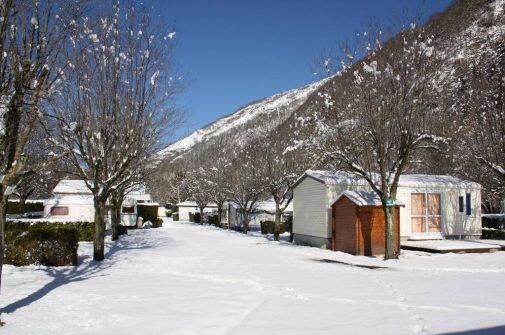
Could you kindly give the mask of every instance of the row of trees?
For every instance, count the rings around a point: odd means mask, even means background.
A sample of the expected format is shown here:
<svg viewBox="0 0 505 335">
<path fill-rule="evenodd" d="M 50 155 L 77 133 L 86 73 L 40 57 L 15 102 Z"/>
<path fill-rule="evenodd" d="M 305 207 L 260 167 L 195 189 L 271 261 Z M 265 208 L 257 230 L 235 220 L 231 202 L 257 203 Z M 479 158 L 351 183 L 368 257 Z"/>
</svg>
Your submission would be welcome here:
<svg viewBox="0 0 505 335">
<path fill-rule="evenodd" d="M 0 161 L 1 165 L 0 216 L 0 275 L 5 245 L 5 210 L 9 195 L 35 184 L 42 171 L 57 171 L 83 180 L 92 192 L 95 210 L 94 260 L 101 261 L 104 257 L 104 242 L 106 202 L 110 201 L 113 208 L 113 226 L 118 228 L 120 205 L 125 194 L 141 182 L 146 162 L 159 148 L 161 138 L 176 127 L 179 117 L 172 100 L 179 86 L 173 81 L 172 53 L 174 32 L 152 15 L 152 11 L 140 5 L 123 1 L 18 1 L 6 0 L 0 2 L 0 117 Z M 118 229 L 114 229 L 113 239 L 117 238 Z M 45 150 L 34 150 L 36 146 Z"/>
<path fill-rule="evenodd" d="M 200 208 L 212 201 L 220 206 L 225 199 L 234 202 L 244 213 L 244 231 L 247 230 L 248 217 L 258 199 L 273 198 L 276 203 L 276 233 L 278 231 L 281 214 L 291 200 L 294 181 L 306 169 L 314 167 L 348 171 L 365 180 L 381 200 L 386 219 L 386 259 L 397 258 L 399 251 L 394 242 L 396 234 L 390 203 L 394 203 L 401 174 L 408 172 L 449 173 L 482 182 L 486 192 L 495 194 L 502 199 L 505 193 L 505 140 L 504 83 L 505 53 L 497 46 L 493 46 L 473 63 L 465 64 L 464 68 L 447 53 L 455 42 L 445 36 L 433 36 L 437 26 L 418 26 L 412 22 L 398 34 L 386 36 L 381 29 L 374 25 L 364 33 L 359 34 L 351 47 L 343 47 L 333 58 L 324 60 L 325 69 L 329 69 L 330 63 L 338 64 L 335 75 L 319 90 L 311 105 L 304 110 L 304 117 L 295 117 L 281 124 L 273 131 L 262 134 L 240 134 L 239 138 L 233 136 L 200 146 L 189 155 L 178 158 L 174 163 L 179 167 L 163 177 L 176 191 L 169 190 L 169 196 L 177 194 L 178 201 L 190 198 L 197 201 Z"/>
</svg>

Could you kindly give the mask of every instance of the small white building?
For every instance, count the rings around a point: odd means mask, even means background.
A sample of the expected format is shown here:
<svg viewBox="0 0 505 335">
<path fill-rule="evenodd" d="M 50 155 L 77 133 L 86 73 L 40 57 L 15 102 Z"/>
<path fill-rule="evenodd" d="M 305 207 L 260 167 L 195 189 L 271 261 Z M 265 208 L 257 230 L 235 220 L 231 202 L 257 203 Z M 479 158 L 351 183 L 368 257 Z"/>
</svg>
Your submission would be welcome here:
<svg viewBox="0 0 505 335">
<path fill-rule="evenodd" d="M 253 212 L 249 214 L 249 228 L 259 228 L 262 221 L 275 221 L 275 212 L 276 208 L 274 199 L 269 199 L 271 200 L 259 201 L 254 206 Z M 229 227 L 241 228 L 243 225 L 244 216 L 242 211 L 236 204 L 229 202 L 227 210 L 227 215 Z M 291 202 L 286 209 L 281 217 L 281 221 L 285 221 L 286 217 L 291 216 L 293 212 L 293 203 Z"/>
<path fill-rule="evenodd" d="M 200 209 L 195 201 L 187 200 L 188 201 L 181 202 L 176 205 L 178 207 L 179 219 L 181 221 L 189 221 L 190 217 L 189 215 L 190 213 L 194 214 L 200 212 Z M 218 209 L 217 205 L 214 203 L 209 203 L 204 209 L 204 214 L 207 213 L 217 213 Z"/>
<path fill-rule="evenodd" d="M 92 193 L 86 185 L 84 181 L 80 180 L 61 180 L 53 190 L 53 197 L 44 203 L 44 217 L 54 219 L 65 221 L 85 221 L 90 222 L 94 220 L 94 214 L 93 197 Z"/>
<path fill-rule="evenodd" d="M 480 184 L 450 176 L 412 174 L 401 176 L 397 193 L 397 200 L 404 204 L 400 209 L 400 235 L 402 240 L 408 239 L 445 238 L 472 239 L 479 238 L 482 230 L 481 215 L 481 188 Z M 331 246 L 332 227 L 331 222 L 331 206 L 345 190 L 372 191 L 367 182 L 352 174 L 344 172 L 333 173 L 326 171 L 317 171 L 309 170 L 295 183 L 293 203 L 293 227 L 294 239 L 296 243 L 326 248 Z"/>
<path fill-rule="evenodd" d="M 44 203 L 44 218 L 59 221 L 83 221 L 90 222 L 94 221 L 94 214 L 93 195 L 83 180 L 60 180 L 53 191 L 53 197 Z M 136 224 L 137 216 L 137 204 L 146 203 L 152 203 L 151 196 L 145 192 L 145 187 L 140 187 L 132 190 L 125 197 L 122 206 L 121 212 L 122 224 L 126 226 L 132 226 Z M 107 225 L 110 225 L 110 215 L 106 216 Z"/>
</svg>

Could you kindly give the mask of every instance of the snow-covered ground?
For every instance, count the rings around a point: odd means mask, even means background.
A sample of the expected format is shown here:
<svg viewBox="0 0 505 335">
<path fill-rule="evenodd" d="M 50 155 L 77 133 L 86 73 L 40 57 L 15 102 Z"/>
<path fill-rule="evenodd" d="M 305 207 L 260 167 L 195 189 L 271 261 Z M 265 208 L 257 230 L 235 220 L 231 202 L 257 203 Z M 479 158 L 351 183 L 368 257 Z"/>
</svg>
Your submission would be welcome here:
<svg viewBox="0 0 505 335">
<path fill-rule="evenodd" d="M 81 264 L 77 267 L 50 268 L 37 266 L 21 267 L 5 266 L 0 306 L 6 325 L 0 329 L 0 334 L 355 334 L 402 334 L 455 332 L 496 327 L 486 334 L 505 334 L 505 251 L 486 254 L 454 254 L 434 255 L 418 252 L 403 252 L 400 261 L 385 261 L 276 242 L 257 236 L 245 236 L 239 233 L 184 223 L 167 223 L 164 228 L 134 231 L 116 243 L 108 242 L 107 259 L 101 263 L 91 262 L 91 244 L 83 243 L 80 248 Z M 382 268 L 365 268 L 348 264 L 374 266 Z"/>
</svg>

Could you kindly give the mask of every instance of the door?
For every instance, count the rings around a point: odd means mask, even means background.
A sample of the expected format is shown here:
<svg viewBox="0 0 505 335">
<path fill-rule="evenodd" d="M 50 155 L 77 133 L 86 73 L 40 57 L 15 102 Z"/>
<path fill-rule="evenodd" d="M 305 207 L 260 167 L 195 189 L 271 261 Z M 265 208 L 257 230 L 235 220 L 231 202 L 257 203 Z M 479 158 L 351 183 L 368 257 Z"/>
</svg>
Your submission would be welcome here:
<svg viewBox="0 0 505 335">
<path fill-rule="evenodd" d="M 411 227 L 412 233 L 441 233 L 441 195 L 438 193 L 411 193 Z"/>
</svg>

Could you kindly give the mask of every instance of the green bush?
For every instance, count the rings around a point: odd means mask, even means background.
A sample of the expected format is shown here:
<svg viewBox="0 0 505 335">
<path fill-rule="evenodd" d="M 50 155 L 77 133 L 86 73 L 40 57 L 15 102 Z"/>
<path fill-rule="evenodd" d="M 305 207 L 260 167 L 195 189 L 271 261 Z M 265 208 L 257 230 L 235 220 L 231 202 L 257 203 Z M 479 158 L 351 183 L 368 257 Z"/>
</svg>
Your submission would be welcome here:
<svg viewBox="0 0 505 335">
<path fill-rule="evenodd" d="M 158 206 L 154 205 L 144 205 L 138 204 L 137 206 L 137 210 L 138 216 L 143 218 L 143 222 L 145 223 L 145 222 L 149 221 L 154 224 L 156 220 L 158 217 Z"/>
<path fill-rule="evenodd" d="M 264 234 L 274 234 L 275 225 L 275 221 L 263 221 L 260 223 L 261 227 L 261 233 Z M 280 224 L 280 234 L 282 234 L 286 232 L 289 232 L 289 222 L 284 222 Z"/>
<path fill-rule="evenodd" d="M 202 223 L 201 217 L 201 213 L 197 212 L 198 213 L 194 213 L 194 222 L 197 223 Z"/>
<path fill-rule="evenodd" d="M 189 221 L 191 222 L 195 222 L 195 217 L 194 213 L 191 213 L 190 211 L 189 216 Z"/>
<path fill-rule="evenodd" d="M 24 208 L 21 208 L 21 206 L 20 202 L 16 201 L 9 201 L 7 204 L 7 214 L 20 214 L 32 212 L 41 212 L 44 210 L 44 206 L 43 202 L 29 202 L 25 203 Z"/>
<path fill-rule="evenodd" d="M 488 239 L 505 240 L 505 230 L 491 229 L 483 229 L 481 238 L 484 239 Z"/>
<path fill-rule="evenodd" d="M 219 216 L 217 215 L 210 215 L 208 218 L 209 224 L 219 226 L 220 224 L 219 220 Z"/>
<path fill-rule="evenodd" d="M 172 215 L 173 221 L 179 221 L 179 214 L 177 213 L 173 213 Z"/>
<path fill-rule="evenodd" d="M 52 266 L 77 265 L 77 253 L 79 237 L 78 231 L 75 227 L 44 225 L 39 224 L 25 227 L 23 225 L 13 226 L 6 232 L 5 262 L 16 266 L 34 264 L 38 264 Z"/>
<path fill-rule="evenodd" d="M 17 230 L 26 231 L 30 227 L 53 228 L 66 227 L 75 228 L 78 233 L 78 237 L 79 241 L 93 241 L 94 235 L 94 223 L 92 222 L 79 221 L 73 222 L 64 222 L 42 221 L 20 221 L 10 220 L 6 222 L 6 231 L 13 230 Z"/>
</svg>

